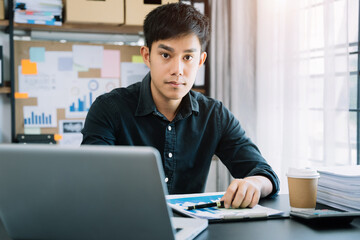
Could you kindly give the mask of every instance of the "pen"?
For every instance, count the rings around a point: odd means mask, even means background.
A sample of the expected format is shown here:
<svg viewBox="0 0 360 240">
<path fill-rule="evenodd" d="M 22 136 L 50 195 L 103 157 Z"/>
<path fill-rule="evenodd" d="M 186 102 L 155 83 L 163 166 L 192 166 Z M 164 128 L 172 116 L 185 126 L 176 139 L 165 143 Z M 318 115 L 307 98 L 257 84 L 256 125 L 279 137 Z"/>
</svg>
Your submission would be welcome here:
<svg viewBox="0 0 360 240">
<path fill-rule="evenodd" d="M 224 201 L 216 201 L 216 202 L 201 204 L 196 205 L 192 206 L 188 206 L 187 209 L 188 210 L 199 209 L 213 207 L 224 207 Z"/>
</svg>

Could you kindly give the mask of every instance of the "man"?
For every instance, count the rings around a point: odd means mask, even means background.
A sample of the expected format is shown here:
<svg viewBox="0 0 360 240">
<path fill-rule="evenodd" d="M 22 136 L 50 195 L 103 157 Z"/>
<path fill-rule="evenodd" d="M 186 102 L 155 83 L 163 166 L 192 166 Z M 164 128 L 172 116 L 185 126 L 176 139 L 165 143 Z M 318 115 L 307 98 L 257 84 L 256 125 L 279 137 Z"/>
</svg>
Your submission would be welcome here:
<svg viewBox="0 0 360 240">
<path fill-rule="evenodd" d="M 148 14 L 144 22 L 144 31 L 146 46 L 141 47 L 141 54 L 145 63 L 151 70 L 141 82 L 132 85 L 127 88 L 119 88 L 97 98 L 88 113 L 83 131 L 83 144 L 97 144 L 151 146 L 157 148 L 161 154 L 168 189 L 170 194 L 203 192 L 208 174 L 212 156 L 216 154 L 227 167 L 235 179 L 231 183 L 222 199 L 226 208 L 251 207 L 255 206 L 261 197 L 271 196 L 277 193 L 279 189 L 279 184 L 277 176 L 261 155 L 257 148 L 245 134 L 238 121 L 219 101 L 207 97 L 191 90 L 198 70 L 205 62 L 207 55 L 204 51 L 208 40 L 209 32 L 209 26 L 208 19 L 189 5 L 179 3 L 160 6 Z"/>
</svg>

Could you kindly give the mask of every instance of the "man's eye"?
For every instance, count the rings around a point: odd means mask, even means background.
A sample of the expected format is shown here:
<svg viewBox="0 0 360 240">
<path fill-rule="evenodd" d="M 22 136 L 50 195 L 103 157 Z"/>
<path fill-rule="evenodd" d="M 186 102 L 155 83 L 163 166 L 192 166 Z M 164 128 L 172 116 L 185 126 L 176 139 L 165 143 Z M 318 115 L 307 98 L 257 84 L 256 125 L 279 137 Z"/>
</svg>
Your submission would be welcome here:
<svg viewBox="0 0 360 240">
<path fill-rule="evenodd" d="M 162 57 L 166 59 L 170 57 L 170 55 L 166 53 L 162 53 L 162 55 L 161 53 Z"/>
<path fill-rule="evenodd" d="M 188 55 L 183 58 L 188 61 L 189 61 L 193 59 L 194 58 L 190 55 Z"/>
</svg>

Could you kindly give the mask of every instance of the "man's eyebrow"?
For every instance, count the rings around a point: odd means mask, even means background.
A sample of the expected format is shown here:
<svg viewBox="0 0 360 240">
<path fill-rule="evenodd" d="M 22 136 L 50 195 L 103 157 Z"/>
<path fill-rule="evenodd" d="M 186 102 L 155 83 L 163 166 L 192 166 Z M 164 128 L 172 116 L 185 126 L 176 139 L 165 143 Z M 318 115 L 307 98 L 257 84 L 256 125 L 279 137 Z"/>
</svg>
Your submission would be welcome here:
<svg viewBox="0 0 360 240">
<path fill-rule="evenodd" d="M 162 48 L 163 49 L 171 52 L 175 52 L 174 48 L 172 48 L 163 44 L 159 44 L 158 48 Z"/>
<path fill-rule="evenodd" d="M 160 48 L 166 50 L 170 52 L 175 52 L 175 49 L 166 45 L 162 44 L 159 44 L 158 48 Z M 191 48 L 186 50 L 183 52 L 188 53 L 196 52 L 199 51 L 195 48 Z"/>
<path fill-rule="evenodd" d="M 190 48 L 192 49 L 188 49 L 183 52 L 190 53 L 199 51 L 195 48 Z"/>
</svg>

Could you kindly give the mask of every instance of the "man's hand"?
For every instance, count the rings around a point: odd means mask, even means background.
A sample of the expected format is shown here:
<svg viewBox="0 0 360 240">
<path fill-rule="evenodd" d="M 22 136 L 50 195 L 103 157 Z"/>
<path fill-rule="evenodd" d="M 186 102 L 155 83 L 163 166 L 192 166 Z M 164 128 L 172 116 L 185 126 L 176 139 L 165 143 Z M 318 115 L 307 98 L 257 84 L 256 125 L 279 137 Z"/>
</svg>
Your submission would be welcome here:
<svg viewBox="0 0 360 240">
<path fill-rule="evenodd" d="M 264 197 L 268 195 L 272 192 L 272 184 L 268 178 L 261 176 L 250 176 L 252 177 L 247 177 L 243 179 L 236 179 L 232 181 L 224 195 L 220 200 L 224 202 L 224 208 L 239 208 L 254 207 L 259 201 L 260 197 Z"/>
</svg>

